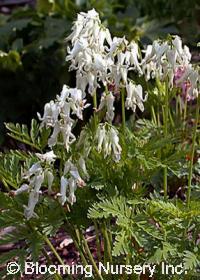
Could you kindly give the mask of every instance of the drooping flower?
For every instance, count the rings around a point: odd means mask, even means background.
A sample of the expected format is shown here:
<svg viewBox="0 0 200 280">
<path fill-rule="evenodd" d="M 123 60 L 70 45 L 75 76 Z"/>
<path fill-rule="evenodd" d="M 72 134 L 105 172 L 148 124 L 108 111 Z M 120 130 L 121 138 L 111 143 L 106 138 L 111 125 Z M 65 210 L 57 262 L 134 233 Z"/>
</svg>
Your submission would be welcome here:
<svg viewBox="0 0 200 280">
<path fill-rule="evenodd" d="M 188 100 L 189 101 L 194 99 L 197 98 L 197 97 L 199 93 L 200 75 L 197 69 L 195 69 L 189 64 L 188 66 L 182 67 L 177 68 L 177 69 L 174 76 L 174 84 L 176 87 L 181 89 L 181 93 L 183 98 Z"/>
<path fill-rule="evenodd" d="M 113 92 L 106 93 L 105 91 L 102 95 L 100 103 L 98 110 L 102 110 L 105 106 L 106 110 L 106 120 L 111 123 L 112 123 L 115 114 L 114 113 L 115 110 L 114 105 L 115 98 L 112 93 Z"/>
<path fill-rule="evenodd" d="M 60 205 L 64 205 L 67 199 L 66 192 L 67 192 L 68 180 L 63 176 L 62 175 L 60 182 L 60 193 L 58 193 L 58 196 L 57 194 L 60 203 L 62 204 Z"/>
<path fill-rule="evenodd" d="M 83 119 L 83 110 L 91 104 L 86 104 L 86 100 L 83 93 L 80 89 L 74 88 L 70 88 L 64 85 L 60 95 L 57 95 L 56 100 L 50 102 L 45 105 L 44 110 L 44 114 L 42 118 L 39 113 L 38 116 L 41 121 L 41 127 L 53 128 L 53 132 L 50 137 L 48 141 L 49 148 L 56 145 L 58 141 L 58 137 L 61 133 L 63 140 L 64 145 L 68 152 L 71 144 L 76 140 L 76 138 L 72 131 L 73 126 L 75 121 L 71 117 L 71 115 L 76 115 L 78 119 Z"/>
<path fill-rule="evenodd" d="M 47 170 L 49 169 L 45 170 L 45 177 L 47 178 L 48 190 L 48 191 L 49 196 L 52 192 L 52 187 L 54 179 L 54 177 L 53 173 L 49 170 Z"/>
<path fill-rule="evenodd" d="M 16 195 L 20 194 L 22 192 L 27 191 L 29 192 L 29 196 L 28 205 L 23 207 L 25 208 L 24 213 L 24 214 L 27 219 L 29 219 L 34 216 L 34 209 L 36 205 L 39 200 L 39 196 L 41 192 L 40 190 L 45 178 L 44 171 L 39 161 L 38 163 L 33 164 L 28 171 L 24 172 L 22 176 L 26 181 L 27 179 L 27 183 L 22 185 L 19 190 L 20 191 L 16 192 Z"/>
<path fill-rule="evenodd" d="M 109 81 L 114 83 L 116 87 L 119 87 L 119 85 L 126 85 L 129 71 L 133 70 L 138 72 L 139 75 L 142 75 L 142 71 L 139 60 L 139 49 L 137 44 L 133 40 L 129 45 L 129 42 L 124 38 L 125 37 L 121 38 L 114 37 L 110 48 L 108 51 L 108 56 L 113 59 L 112 60 L 113 62 L 114 63 L 110 64 L 110 68 Z"/>
<path fill-rule="evenodd" d="M 103 152 L 105 158 L 110 155 L 112 155 L 114 160 L 114 161 L 118 162 L 121 158 L 121 155 L 122 149 L 119 143 L 119 138 L 117 129 L 113 126 L 105 124 L 99 124 L 99 125 L 96 132 L 97 148 L 98 153 Z"/>
<path fill-rule="evenodd" d="M 88 178 L 89 180 L 89 175 L 87 170 L 85 161 L 83 157 L 81 156 L 78 161 L 78 162 L 80 169 L 85 176 L 87 180 Z"/>
<path fill-rule="evenodd" d="M 43 162 L 47 162 L 49 164 L 53 163 L 56 159 L 56 156 L 53 151 L 49 151 L 51 152 L 48 152 L 44 154 L 36 153 L 36 156 Z"/>
<path fill-rule="evenodd" d="M 29 194 L 29 197 L 28 206 L 25 206 L 24 214 L 27 219 L 28 220 L 34 216 L 36 216 L 34 212 L 35 207 L 39 200 L 39 192 L 35 192 L 34 190 L 31 190 Z"/>
<path fill-rule="evenodd" d="M 53 164 L 55 160 L 56 156 L 53 152 L 54 151 L 50 151 L 45 154 L 41 154 L 37 153 L 37 157 L 41 160 L 31 165 L 29 169 L 22 172 L 22 178 L 24 182 L 19 189 L 14 192 L 14 195 L 18 195 L 24 192 L 28 192 L 29 194 L 28 205 L 24 207 L 24 214 L 27 219 L 29 219 L 36 215 L 34 212 L 35 207 L 39 200 L 40 194 L 42 193 L 41 188 L 42 186 L 47 184 L 48 188 L 48 193 L 51 194 L 52 192 L 52 187 L 54 179 L 54 176 L 51 170 Z"/>
<path fill-rule="evenodd" d="M 42 128 L 45 124 L 48 127 L 53 127 L 57 121 L 60 111 L 60 109 L 56 103 L 52 100 L 49 103 L 45 104 L 44 109 L 44 114 L 42 118 L 38 112 L 38 117 L 41 122 L 42 120 L 41 126 Z"/>
<path fill-rule="evenodd" d="M 94 9 L 84 13 L 79 13 L 77 19 L 72 28 L 72 33 L 68 36 L 67 41 L 71 41 L 72 49 L 68 48 L 68 54 L 66 60 L 71 62 L 70 70 L 76 70 L 76 86 L 84 92 L 85 92 L 87 84 L 89 85 L 88 92 L 92 95 L 99 85 L 100 81 L 104 83 L 106 78 L 107 70 L 109 64 L 106 51 L 106 44 L 110 45 L 112 41 L 111 36 L 109 30 L 102 25 L 98 14 Z"/>
<path fill-rule="evenodd" d="M 121 155 L 122 149 L 119 143 L 119 139 L 117 130 L 113 127 L 111 127 L 109 131 L 109 138 L 112 151 L 112 152 L 114 156 L 114 160 L 117 162 L 121 159 Z"/>
<path fill-rule="evenodd" d="M 79 173 L 78 168 L 72 163 L 70 159 L 65 163 L 65 165 L 63 175 L 61 178 L 60 185 L 60 193 L 57 194 L 60 203 L 61 203 L 63 206 L 67 200 L 72 206 L 76 201 L 75 190 L 78 188 L 76 187 L 81 187 L 85 186 L 85 182 L 81 177 Z M 86 174 L 88 175 L 86 168 L 85 163 L 83 159 L 82 158 L 79 162 L 79 165 Z"/>
<path fill-rule="evenodd" d="M 67 199 L 70 204 L 72 205 L 76 202 L 76 198 L 75 193 L 77 186 L 75 180 L 72 179 L 74 178 L 70 178 L 69 181 L 69 195 Z"/>
<path fill-rule="evenodd" d="M 182 41 L 178 36 L 174 36 L 172 40 L 165 41 L 155 40 L 152 45 L 147 46 L 146 50 L 142 51 L 146 53 L 142 61 L 142 67 L 145 77 L 147 81 L 152 78 L 158 78 L 158 80 L 168 82 L 168 87 L 171 88 L 174 86 L 174 80 L 176 77 L 178 69 L 182 68 L 186 68 L 190 65 L 191 55 L 187 46 L 182 47 Z"/>
<path fill-rule="evenodd" d="M 14 191 L 14 195 L 18 195 L 29 190 L 30 188 L 31 187 L 27 184 L 22 184 L 20 188 Z"/>
<path fill-rule="evenodd" d="M 98 140 L 97 151 L 100 152 L 101 152 L 103 147 L 103 143 L 105 142 L 106 138 L 107 138 L 106 133 L 105 125 L 99 125 L 96 132 L 96 139 Z"/>
<path fill-rule="evenodd" d="M 133 112 L 135 112 L 137 105 L 141 111 L 144 111 L 144 107 L 143 102 L 145 102 L 147 98 L 147 94 L 143 99 L 143 89 L 141 85 L 135 85 L 131 80 L 128 85 L 127 83 L 126 89 L 127 91 L 127 96 L 126 98 L 125 105 L 127 109 L 132 109 Z"/>
</svg>

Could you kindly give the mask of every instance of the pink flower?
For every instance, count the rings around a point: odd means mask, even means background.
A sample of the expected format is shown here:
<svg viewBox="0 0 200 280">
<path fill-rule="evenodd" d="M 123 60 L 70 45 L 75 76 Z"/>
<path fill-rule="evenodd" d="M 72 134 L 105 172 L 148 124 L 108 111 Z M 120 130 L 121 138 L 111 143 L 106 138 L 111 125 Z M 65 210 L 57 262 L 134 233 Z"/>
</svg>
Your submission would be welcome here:
<svg viewBox="0 0 200 280">
<path fill-rule="evenodd" d="M 173 80 L 175 87 L 181 89 L 181 94 L 184 100 L 190 101 L 194 99 L 195 98 L 188 94 L 189 89 L 191 88 L 191 84 L 189 80 L 187 79 L 182 79 L 185 74 L 186 70 L 186 68 L 182 66 L 181 66 L 177 68 L 174 75 L 174 82 Z"/>
</svg>

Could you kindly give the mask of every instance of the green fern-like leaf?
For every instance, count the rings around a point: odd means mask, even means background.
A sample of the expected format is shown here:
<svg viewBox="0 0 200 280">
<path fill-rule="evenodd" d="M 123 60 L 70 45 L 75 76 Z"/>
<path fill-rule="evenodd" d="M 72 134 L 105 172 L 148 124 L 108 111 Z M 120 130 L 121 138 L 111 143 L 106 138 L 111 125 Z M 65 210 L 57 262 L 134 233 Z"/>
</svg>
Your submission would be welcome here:
<svg viewBox="0 0 200 280">
<path fill-rule="evenodd" d="M 37 150 L 41 151 L 41 147 L 39 144 L 39 126 L 36 121 L 37 120 L 32 120 L 30 132 L 30 134 L 27 125 L 22 124 L 21 126 L 20 124 L 6 123 L 5 125 L 9 132 L 8 135 L 14 139 L 27 145 Z"/>
<path fill-rule="evenodd" d="M 131 214 L 131 211 L 129 207 L 127 206 L 126 201 L 124 197 L 115 197 L 110 200 L 106 199 L 106 200 L 97 204 L 93 205 L 93 207 L 89 209 L 88 216 L 90 219 L 107 218 L 111 216 L 114 217 L 126 217 L 130 218 Z"/>
<path fill-rule="evenodd" d="M 112 255 L 115 256 L 119 256 L 125 254 L 127 254 L 129 250 L 128 249 L 127 235 L 125 231 L 123 230 L 119 232 L 116 237 L 113 248 Z"/>
<path fill-rule="evenodd" d="M 183 262 L 184 260 L 184 266 L 186 270 L 192 270 L 196 268 L 200 263 L 200 262 L 197 257 L 193 252 L 189 251 L 185 250 L 187 251 L 184 251 L 184 257 Z"/>
</svg>

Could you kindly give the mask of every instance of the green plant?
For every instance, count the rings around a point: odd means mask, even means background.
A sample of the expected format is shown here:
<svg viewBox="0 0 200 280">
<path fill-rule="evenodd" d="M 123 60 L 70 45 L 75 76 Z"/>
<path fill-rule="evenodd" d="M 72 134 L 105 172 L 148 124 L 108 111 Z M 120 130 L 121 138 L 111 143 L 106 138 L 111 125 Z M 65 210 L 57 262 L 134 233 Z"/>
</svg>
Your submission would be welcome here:
<svg viewBox="0 0 200 280">
<path fill-rule="evenodd" d="M 85 233 L 89 225 L 94 225 L 98 255 L 98 261 L 105 265 L 109 264 L 126 266 L 146 264 L 150 271 L 144 271 L 145 276 L 151 275 L 163 280 L 162 264 L 171 264 L 182 268 L 181 274 L 170 274 L 168 279 L 198 279 L 199 255 L 199 201 L 195 191 L 199 193 L 199 160 L 195 161 L 199 139 L 198 123 L 199 107 L 199 66 L 191 64 L 191 54 L 178 36 L 170 36 L 166 41 L 157 40 L 142 50 L 135 41 L 129 42 L 126 38 L 112 37 L 109 30 L 101 23 L 98 13 L 94 9 L 84 13 L 80 13 L 67 40 L 71 42 L 66 59 L 70 64 L 70 70 L 76 70 L 76 88 L 71 88 L 64 84 L 59 96 L 44 105 L 44 115 L 38 114 L 38 120 L 33 119 L 30 129 L 25 125 L 6 123 L 9 136 L 25 145 L 26 149 L 18 150 L 11 150 L 0 155 L 0 179 L 3 185 L 0 195 L 1 214 L 0 219 L 0 228 L 12 226 L 13 230 L 1 239 L 0 244 L 19 241 L 21 249 L 1 255 L 0 263 L 5 264 L 14 258 L 20 263 L 21 268 L 16 277 L 25 272 L 24 261 L 29 260 L 37 262 L 40 256 L 45 256 L 47 264 L 51 262 L 46 251 L 47 245 L 60 265 L 64 265 L 64 260 L 60 257 L 51 240 L 62 227 L 73 240 L 83 265 L 93 267 L 93 279 L 113 279 L 112 267 L 107 268 L 108 274 L 99 272 L 98 264 L 86 239 Z M 133 272 L 128 274 L 126 270 L 116 273 L 120 279 L 140 279 Z M 192 130 L 189 121 L 196 110 L 196 120 Z M 56 273 L 52 276 L 56 279 L 65 277 Z M 1 273 L 2 277 L 7 277 L 5 268 Z M 155 272 L 150 270 L 151 265 L 157 268 Z M 16 275 L 9 275 L 9 279 L 15 279 Z M 72 279 L 72 275 L 68 272 L 67 279 Z M 195 107 L 189 104 L 194 101 Z M 198 185 L 193 190 L 193 184 Z"/>
</svg>

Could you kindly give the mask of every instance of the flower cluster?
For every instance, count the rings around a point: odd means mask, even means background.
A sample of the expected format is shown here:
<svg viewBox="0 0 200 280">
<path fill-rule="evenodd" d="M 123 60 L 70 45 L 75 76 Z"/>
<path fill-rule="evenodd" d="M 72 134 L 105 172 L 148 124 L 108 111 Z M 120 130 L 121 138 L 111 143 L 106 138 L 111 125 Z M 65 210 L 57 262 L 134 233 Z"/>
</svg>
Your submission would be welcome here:
<svg viewBox="0 0 200 280">
<path fill-rule="evenodd" d="M 39 160 L 35 163 L 27 170 L 22 174 L 22 178 L 24 182 L 19 189 L 14 192 L 14 196 L 24 192 L 29 192 L 29 196 L 28 205 L 23 207 L 25 208 L 24 212 L 25 218 L 29 219 L 36 216 L 34 210 L 36 205 L 39 201 L 40 194 L 42 194 L 41 187 L 47 185 L 48 187 L 48 193 L 49 195 L 53 194 L 52 187 L 53 183 L 55 179 L 52 172 L 53 164 L 57 158 L 53 151 L 51 151 L 44 154 L 35 153 Z M 85 160 L 81 156 L 78 161 L 78 168 L 69 159 L 65 164 L 63 174 L 60 180 L 60 192 L 56 195 L 63 206 L 67 200 L 71 205 L 76 202 L 75 189 L 76 191 L 77 186 L 81 187 L 85 186 L 85 181 L 81 178 L 80 173 L 81 172 L 87 181 L 89 179 L 89 175 L 86 168 Z"/>
<path fill-rule="evenodd" d="M 81 187 L 85 186 L 85 182 L 81 177 L 77 167 L 70 161 L 72 160 L 68 160 L 65 164 L 63 175 L 61 178 L 60 185 L 60 193 L 58 193 L 59 200 L 62 205 L 64 205 L 67 200 L 71 205 L 76 202 L 75 190 L 77 189 L 77 186 Z M 80 170 L 87 179 L 89 178 L 85 163 L 85 160 L 81 157 L 78 162 L 79 168 Z"/>
<path fill-rule="evenodd" d="M 89 94 L 93 94 L 96 89 L 98 85 L 98 81 L 105 82 L 107 71 L 106 71 L 109 64 L 109 59 L 106 55 L 106 52 L 104 43 L 111 44 L 111 36 L 109 30 L 102 26 L 98 13 L 94 10 L 92 10 L 87 13 L 82 13 L 78 14 L 77 20 L 72 28 L 72 33 L 66 40 L 71 40 L 72 46 L 72 50 L 68 49 L 69 54 L 65 59 L 71 61 L 70 70 L 76 70 L 76 86 L 85 92 L 87 85 L 88 87 Z"/>
<path fill-rule="evenodd" d="M 157 78 L 161 81 L 167 82 L 167 86 L 171 89 L 173 87 L 181 88 L 183 96 L 189 100 L 198 96 L 199 88 L 200 77 L 199 70 L 194 67 L 191 63 L 191 54 L 187 46 L 182 47 L 182 41 L 178 36 L 174 36 L 172 40 L 162 41 L 158 40 L 154 41 L 152 45 L 148 45 L 145 51 L 144 50 L 145 55 L 142 61 L 142 69 L 144 73 L 145 77 L 147 81 L 151 79 Z"/>
<path fill-rule="evenodd" d="M 99 152 L 103 151 L 104 157 L 106 157 L 112 154 L 114 160 L 117 162 L 120 160 L 121 156 L 122 149 L 119 143 L 119 141 L 118 132 L 116 128 L 105 123 L 106 124 L 101 124 L 99 125 L 96 133 L 97 147 L 97 151 Z"/>
<path fill-rule="evenodd" d="M 101 109 L 106 108 L 106 120 L 111 123 L 112 123 L 112 122 L 114 118 L 114 114 L 115 116 L 114 111 L 115 111 L 114 104 L 115 99 L 113 94 L 110 90 L 110 92 L 104 92 L 101 97 L 100 104 L 98 110 L 103 110 Z"/>
<path fill-rule="evenodd" d="M 91 104 L 86 104 L 86 99 L 83 99 L 83 95 L 81 90 L 76 88 L 69 88 L 65 85 L 64 85 L 61 93 L 54 102 L 52 99 L 50 102 L 45 105 L 44 110 L 44 114 L 42 118 L 38 112 L 39 119 L 41 122 L 41 127 L 45 126 L 46 128 L 53 127 L 53 132 L 48 142 L 50 148 L 58 143 L 58 137 L 61 133 L 64 145 L 67 151 L 69 151 L 70 146 L 76 139 L 75 135 L 72 132 L 72 128 L 75 121 L 71 118 L 71 114 L 76 115 L 79 119 L 83 119 L 83 109 L 89 106 Z"/>
<path fill-rule="evenodd" d="M 86 93 L 88 91 L 92 96 L 96 91 L 102 84 L 108 89 L 110 85 L 114 85 L 113 91 L 118 93 L 118 88 L 125 87 L 129 84 L 128 71 L 136 71 L 139 75 L 143 74 L 141 66 L 140 52 L 137 43 L 133 41 L 129 43 L 125 38 L 111 37 L 109 30 L 102 25 L 97 12 L 93 9 L 87 13 L 80 13 L 77 18 L 77 19 L 72 28 L 72 34 L 66 39 L 71 41 L 72 49 L 68 48 L 69 55 L 65 59 L 71 62 L 70 70 L 76 70 L 76 87 Z M 112 105 L 114 102 L 114 96 L 111 91 L 109 94 L 103 92 L 100 108 L 103 108 L 103 104 L 108 109 L 106 118 L 110 122 L 112 122 L 114 115 L 114 110 Z M 131 101 L 136 102 L 133 107 L 128 106 L 127 109 L 130 108 L 136 110 L 137 100 L 144 101 L 144 99 L 139 96 L 139 98 L 135 98 Z M 136 90 L 134 94 L 138 94 Z"/>
<path fill-rule="evenodd" d="M 36 153 L 36 155 L 39 159 L 39 161 L 33 164 L 28 171 L 25 171 L 22 175 L 22 179 L 25 181 L 18 190 L 15 191 L 14 194 L 17 195 L 23 192 L 28 191 L 29 193 L 29 197 L 28 206 L 25 206 L 24 214 L 27 219 L 29 219 L 34 216 L 35 216 L 34 209 L 39 200 L 39 196 L 42 192 L 41 191 L 42 184 L 45 183 L 48 185 L 48 193 L 51 194 L 52 190 L 52 185 L 54 180 L 54 176 L 52 172 L 52 165 L 56 159 L 56 155 L 51 151 L 44 154 L 42 154 Z"/>
</svg>

